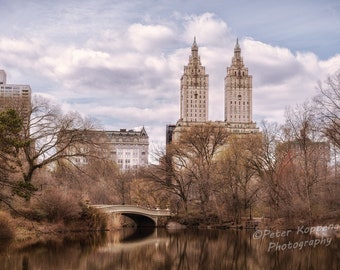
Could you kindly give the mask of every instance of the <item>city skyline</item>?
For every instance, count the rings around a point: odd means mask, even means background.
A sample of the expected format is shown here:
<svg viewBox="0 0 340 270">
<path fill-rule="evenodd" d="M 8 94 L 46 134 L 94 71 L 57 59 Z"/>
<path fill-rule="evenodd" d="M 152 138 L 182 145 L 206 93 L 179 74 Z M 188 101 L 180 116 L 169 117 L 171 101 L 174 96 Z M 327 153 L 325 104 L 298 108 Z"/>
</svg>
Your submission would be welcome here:
<svg viewBox="0 0 340 270">
<path fill-rule="evenodd" d="M 178 120 L 180 116 L 180 79 L 187 61 L 194 36 L 196 36 L 202 64 L 209 75 L 209 120 L 224 120 L 224 80 L 226 69 L 230 65 L 236 38 L 238 38 L 245 64 L 253 78 L 253 118 L 258 124 L 263 119 L 279 122 L 283 120 L 285 107 L 303 102 L 316 94 L 317 83 L 338 70 L 340 65 L 339 32 L 340 13 L 339 4 L 335 1 L 307 1 L 276 3 L 267 0 L 256 4 L 243 1 L 214 1 L 207 3 L 203 1 L 159 1 L 157 5 L 152 1 L 83 1 L 81 6 L 75 1 L 39 1 L 3 0 L 0 43 L 0 69 L 6 70 L 8 83 L 30 84 L 33 94 L 42 94 L 54 100 L 66 110 L 75 110 L 84 115 L 95 117 L 103 124 L 106 130 L 130 129 L 145 126 L 150 138 L 150 144 L 165 144 L 165 126 Z"/>
</svg>

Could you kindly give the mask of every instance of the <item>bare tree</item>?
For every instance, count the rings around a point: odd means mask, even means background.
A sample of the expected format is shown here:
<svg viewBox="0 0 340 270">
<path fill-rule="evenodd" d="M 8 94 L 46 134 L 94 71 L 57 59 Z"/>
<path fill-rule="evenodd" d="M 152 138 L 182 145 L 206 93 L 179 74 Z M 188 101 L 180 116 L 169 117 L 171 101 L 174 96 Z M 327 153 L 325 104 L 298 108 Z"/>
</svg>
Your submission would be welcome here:
<svg viewBox="0 0 340 270">
<path fill-rule="evenodd" d="M 152 182 L 148 179 L 140 178 L 137 174 L 136 178 L 132 179 L 131 186 L 131 202 L 134 204 L 145 207 L 154 209 L 158 207 L 165 208 L 169 207 L 169 193 L 159 186 L 157 182 Z"/>
<path fill-rule="evenodd" d="M 114 185 L 115 193 L 116 193 L 119 200 L 118 203 L 121 204 L 131 204 L 131 184 L 133 180 L 137 177 L 137 171 L 130 170 L 132 171 L 123 171 L 119 172 L 113 181 L 114 181 Z"/>
<path fill-rule="evenodd" d="M 338 149 L 340 148 L 340 70 L 332 76 L 329 76 L 324 84 L 319 83 L 319 93 L 314 100 L 318 107 L 318 120 L 322 127 L 323 132 Z"/>
<path fill-rule="evenodd" d="M 35 189 L 32 183 L 33 176 L 36 171 L 49 165 L 53 165 L 62 160 L 75 164 L 75 157 L 87 157 L 93 155 L 93 149 L 101 146 L 97 142 L 98 138 L 93 136 L 94 122 L 89 119 L 85 119 L 75 112 L 63 113 L 60 108 L 41 97 L 36 97 L 32 103 L 29 120 L 24 119 L 21 131 L 14 136 L 11 147 L 16 150 L 11 153 L 8 160 L 12 160 L 16 164 L 13 167 L 16 173 L 21 175 L 17 180 L 16 188 L 12 190 L 19 195 L 28 199 Z"/>
<path fill-rule="evenodd" d="M 316 119 L 314 104 L 310 102 L 306 102 L 293 109 L 287 110 L 286 117 L 285 131 L 287 136 L 285 144 L 290 156 L 290 175 L 294 178 L 295 188 L 295 197 L 300 198 L 302 208 L 308 215 L 308 220 L 310 224 L 314 217 L 316 210 L 316 206 L 319 202 L 320 187 L 327 180 L 328 170 L 328 165 L 330 158 L 330 149 L 328 141 L 325 140 Z"/>
<path fill-rule="evenodd" d="M 159 164 L 149 166 L 144 173 L 144 177 L 153 181 L 160 185 L 162 189 L 176 196 L 183 207 L 186 215 L 188 212 L 189 201 L 193 202 L 198 201 L 200 206 L 199 208 L 203 217 L 207 218 L 209 208 L 211 209 L 210 201 L 215 181 L 218 155 L 226 143 L 227 135 L 226 128 L 220 125 L 212 123 L 207 123 L 203 124 L 197 123 L 189 127 L 183 127 L 180 132 L 179 138 L 172 142 L 166 149 L 166 153 L 162 152 L 158 153 L 159 160 Z"/>
<path fill-rule="evenodd" d="M 194 194 L 193 194 L 200 203 L 201 212 L 204 218 L 207 218 L 213 183 L 217 166 L 217 156 L 222 150 L 226 146 L 228 135 L 225 127 L 212 123 L 206 124 L 198 124 L 182 131 L 177 146 L 177 150 L 181 155 L 182 163 L 189 176 L 192 177 L 194 186 Z"/>
<path fill-rule="evenodd" d="M 282 130 L 277 123 L 271 123 L 264 121 L 261 124 L 261 136 L 254 137 L 248 149 L 250 154 L 248 161 L 248 166 L 251 166 L 255 171 L 260 181 L 259 183 L 261 190 L 261 196 L 265 206 L 269 208 L 269 215 L 272 217 L 277 217 L 279 213 L 279 210 L 283 202 L 282 172 L 285 168 L 286 164 L 283 162 L 286 158 L 286 153 L 282 146 L 283 141 L 282 134 Z"/>
<path fill-rule="evenodd" d="M 338 170 L 340 141 L 340 70 L 333 75 L 328 77 L 324 83 L 320 82 L 318 88 L 320 93 L 315 97 L 314 101 L 317 105 L 318 121 L 320 129 L 329 140 L 332 145 L 332 156 L 333 158 L 332 163 L 334 174 L 330 174 L 327 186 L 324 193 L 324 200 L 328 202 L 328 210 L 339 211 L 340 205 L 337 199 L 340 189 L 340 183 L 338 174 Z"/>
<path fill-rule="evenodd" d="M 223 207 L 223 202 L 226 206 L 228 213 L 233 212 L 233 221 L 238 224 L 241 222 L 241 217 L 249 208 L 249 217 L 252 218 L 251 209 L 253 208 L 256 201 L 258 192 L 260 187 L 258 183 L 255 170 L 252 165 L 250 160 L 252 156 L 250 150 L 252 150 L 259 139 L 260 134 L 248 134 L 245 136 L 237 136 L 229 137 L 228 143 L 228 147 L 220 158 L 218 171 L 219 183 L 216 187 L 217 188 L 214 193 L 220 197 L 220 200 L 218 204 L 219 208 Z"/>
<path fill-rule="evenodd" d="M 46 181 L 46 178 L 40 179 L 38 183 L 36 178 L 39 174 L 35 175 L 34 183 L 42 185 L 45 189 L 51 186 L 63 187 L 66 192 L 70 192 L 74 194 L 79 194 L 80 200 L 83 202 L 89 202 L 92 204 L 122 204 L 122 201 L 120 197 L 122 192 L 119 187 L 120 176 L 119 175 L 119 169 L 116 163 L 111 160 L 110 159 L 98 156 L 98 158 L 87 158 L 86 163 L 79 165 L 73 164 L 67 161 L 59 163 L 56 169 L 51 173 L 55 179 Z"/>
<path fill-rule="evenodd" d="M 166 152 L 159 150 L 155 153 L 156 159 L 160 162 L 157 164 L 152 164 L 142 170 L 143 177 L 152 181 L 158 184 L 161 189 L 176 197 L 175 201 L 177 201 L 173 206 L 178 211 L 183 207 L 186 214 L 188 213 L 188 203 L 189 197 L 193 183 L 193 178 L 191 175 L 190 171 L 186 170 L 188 160 L 184 157 L 180 147 L 177 145 L 168 145 Z"/>
</svg>

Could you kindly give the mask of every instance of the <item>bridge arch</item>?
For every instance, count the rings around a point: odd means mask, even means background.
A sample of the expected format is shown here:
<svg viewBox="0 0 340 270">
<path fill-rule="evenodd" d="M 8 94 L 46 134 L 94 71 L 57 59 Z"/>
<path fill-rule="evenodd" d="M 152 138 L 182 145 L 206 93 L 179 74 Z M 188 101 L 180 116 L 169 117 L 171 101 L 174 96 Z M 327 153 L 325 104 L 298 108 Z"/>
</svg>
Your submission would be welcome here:
<svg viewBox="0 0 340 270">
<path fill-rule="evenodd" d="M 158 225 L 156 220 L 155 219 L 145 215 L 130 213 L 121 213 L 122 215 L 127 217 L 133 220 L 135 223 L 137 227 L 155 227 Z"/>
<path fill-rule="evenodd" d="M 92 205 L 92 207 L 96 208 L 106 213 L 119 213 L 131 219 L 135 222 L 137 227 L 155 227 L 159 225 L 158 222 L 159 217 L 170 217 L 171 215 L 169 208 L 165 210 L 159 209 L 151 209 L 143 207 L 136 206 L 130 205 Z"/>
</svg>

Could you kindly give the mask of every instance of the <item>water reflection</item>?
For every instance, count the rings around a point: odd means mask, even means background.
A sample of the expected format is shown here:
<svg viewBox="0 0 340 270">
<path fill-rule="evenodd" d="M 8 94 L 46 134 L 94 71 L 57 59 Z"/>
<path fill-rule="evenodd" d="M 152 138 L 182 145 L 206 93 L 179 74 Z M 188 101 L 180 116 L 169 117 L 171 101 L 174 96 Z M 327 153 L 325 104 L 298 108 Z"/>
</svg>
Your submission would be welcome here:
<svg viewBox="0 0 340 270">
<path fill-rule="evenodd" d="M 333 239 L 329 247 L 321 246 L 311 247 L 307 246 L 301 249 L 289 249 L 282 251 L 268 251 L 269 242 L 274 239 L 265 239 L 257 240 L 252 238 L 252 232 L 238 231 L 206 230 L 192 230 L 168 231 L 159 229 L 155 230 L 139 231 L 129 229 L 96 235 L 92 234 L 80 239 L 68 237 L 58 242 L 37 243 L 20 249 L 14 244 L 6 245 L 0 245 L 0 269 L 94 269 L 252 269 L 340 269 L 339 240 Z M 291 235 L 287 238 L 278 239 L 283 243 L 298 241 L 306 241 L 312 236 L 301 236 Z"/>
<path fill-rule="evenodd" d="M 127 243 L 129 242 L 140 241 L 144 239 L 152 236 L 156 231 L 157 230 L 153 227 L 143 227 L 145 228 L 140 228 L 132 229 L 132 232 L 121 237 L 120 242 Z M 124 231 L 130 231 L 126 229 L 125 229 Z M 155 236 L 158 234 L 154 235 Z"/>
</svg>

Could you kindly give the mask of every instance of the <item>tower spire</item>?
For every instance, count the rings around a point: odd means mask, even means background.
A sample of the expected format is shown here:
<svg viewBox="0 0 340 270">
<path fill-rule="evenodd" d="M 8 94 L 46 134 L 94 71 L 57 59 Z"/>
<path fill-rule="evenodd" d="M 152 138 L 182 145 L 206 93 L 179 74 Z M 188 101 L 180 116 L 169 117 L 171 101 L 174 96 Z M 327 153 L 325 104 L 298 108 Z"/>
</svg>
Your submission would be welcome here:
<svg viewBox="0 0 340 270">
<path fill-rule="evenodd" d="M 232 61 L 233 65 L 241 67 L 242 65 L 243 67 L 243 60 L 241 56 L 241 49 L 240 47 L 238 37 L 236 40 L 236 44 L 234 50 L 234 58 L 233 56 Z"/>
<path fill-rule="evenodd" d="M 237 37 L 236 44 L 234 50 L 234 55 L 240 57 L 241 48 L 240 47 L 238 38 Z"/>
<path fill-rule="evenodd" d="M 196 40 L 196 36 L 194 36 L 194 40 L 192 46 L 192 51 L 195 50 L 197 51 L 198 50 L 198 46 Z"/>
<path fill-rule="evenodd" d="M 196 40 L 196 36 L 194 36 L 194 39 L 193 46 L 197 46 Z"/>
<path fill-rule="evenodd" d="M 236 41 L 235 49 L 240 49 L 238 37 Z"/>
<path fill-rule="evenodd" d="M 196 40 L 196 36 L 194 36 L 194 40 L 191 48 L 192 54 L 192 58 L 196 60 L 194 61 L 197 61 L 199 57 L 198 54 L 198 46 Z"/>
</svg>

